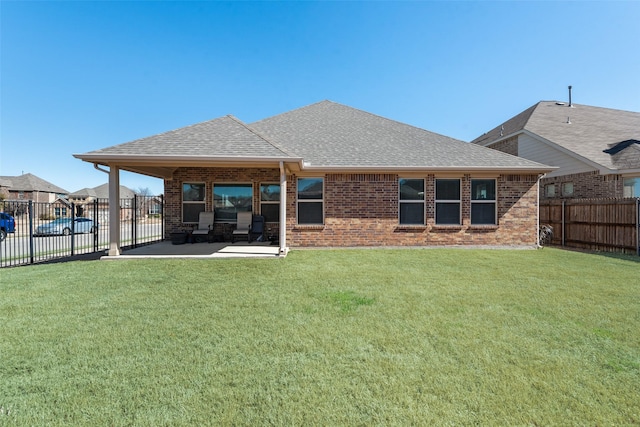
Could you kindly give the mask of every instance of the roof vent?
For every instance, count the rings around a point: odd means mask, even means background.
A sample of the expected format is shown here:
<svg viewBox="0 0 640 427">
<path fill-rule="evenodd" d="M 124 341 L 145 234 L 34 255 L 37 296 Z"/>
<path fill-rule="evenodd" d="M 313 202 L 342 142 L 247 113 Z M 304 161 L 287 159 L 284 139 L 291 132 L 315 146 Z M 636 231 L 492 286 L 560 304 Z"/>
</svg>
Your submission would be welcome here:
<svg viewBox="0 0 640 427">
<path fill-rule="evenodd" d="M 504 134 L 504 125 L 502 125 L 500 131 L 500 136 L 502 137 Z"/>
<path fill-rule="evenodd" d="M 568 86 L 569 94 L 569 107 L 573 107 L 572 100 L 572 86 L 570 85 Z"/>
<path fill-rule="evenodd" d="M 555 104 L 559 106 L 562 106 L 567 105 L 563 102 L 556 102 Z"/>
<path fill-rule="evenodd" d="M 570 117 L 567 117 L 567 121 L 566 122 L 567 124 L 571 124 Z"/>
</svg>

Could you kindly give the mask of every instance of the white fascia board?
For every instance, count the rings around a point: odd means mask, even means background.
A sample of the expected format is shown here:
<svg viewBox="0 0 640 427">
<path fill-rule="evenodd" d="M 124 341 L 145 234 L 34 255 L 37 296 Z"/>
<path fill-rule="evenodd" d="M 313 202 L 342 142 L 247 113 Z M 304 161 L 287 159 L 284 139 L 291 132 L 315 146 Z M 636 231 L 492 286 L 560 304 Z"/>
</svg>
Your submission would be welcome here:
<svg viewBox="0 0 640 427">
<path fill-rule="evenodd" d="M 549 173 L 559 168 L 550 166 L 514 167 L 507 167 L 503 168 L 491 166 L 492 167 L 483 167 L 479 166 L 475 167 L 452 166 L 442 167 L 424 167 L 410 166 L 386 167 L 358 166 L 316 166 L 304 165 L 302 170 L 306 172 L 337 172 L 344 173 L 355 172 L 360 173 L 364 172 L 377 173 L 415 172 L 464 172 L 468 171 L 479 172 L 514 173 Z"/>
<path fill-rule="evenodd" d="M 169 164 L 173 162 L 179 163 L 192 162 L 227 162 L 231 163 L 236 162 L 240 163 L 247 162 L 251 163 L 270 162 L 274 162 L 279 163 L 280 161 L 291 162 L 297 162 L 302 160 L 299 158 L 272 156 L 261 157 L 241 156 L 158 156 L 136 155 L 106 154 L 74 154 L 73 156 L 77 158 L 88 162 L 109 163 L 125 163 L 129 162 L 142 163 L 156 163 Z"/>
</svg>

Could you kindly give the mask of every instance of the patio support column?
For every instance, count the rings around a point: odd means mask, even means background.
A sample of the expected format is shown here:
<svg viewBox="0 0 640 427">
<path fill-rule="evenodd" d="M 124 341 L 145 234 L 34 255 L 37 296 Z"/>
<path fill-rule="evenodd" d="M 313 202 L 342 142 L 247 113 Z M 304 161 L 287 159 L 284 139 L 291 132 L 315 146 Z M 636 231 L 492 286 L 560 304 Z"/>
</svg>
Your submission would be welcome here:
<svg viewBox="0 0 640 427">
<path fill-rule="evenodd" d="M 286 220 L 287 194 L 287 179 L 283 161 L 280 161 L 280 197 L 279 228 L 279 255 L 285 255 L 287 251 L 286 244 L 286 230 L 287 224 Z"/>
<path fill-rule="evenodd" d="M 120 197 L 119 188 L 119 168 L 115 166 L 111 166 L 109 172 L 109 245 L 108 256 L 120 256 Z"/>
</svg>

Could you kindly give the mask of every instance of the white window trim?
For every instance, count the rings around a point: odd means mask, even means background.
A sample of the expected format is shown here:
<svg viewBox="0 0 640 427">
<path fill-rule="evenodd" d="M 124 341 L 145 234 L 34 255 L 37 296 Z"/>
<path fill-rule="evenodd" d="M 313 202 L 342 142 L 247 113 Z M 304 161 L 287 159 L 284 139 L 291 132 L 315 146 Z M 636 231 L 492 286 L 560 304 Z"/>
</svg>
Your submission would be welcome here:
<svg viewBox="0 0 640 427">
<path fill-rule="evenodd" d="M 281 191 L 281 186 L 279 182 L 260 182 L 259 185 L 258 189 L 259 191 L 259 195 L 260 215 L 264 215 L 262 213 L 262 205 L 265 204 L 276 205 L 280 205 L 280 199 L 276 200 L 267 201 L 263 201 L 261 197 L 262 193 L 261 189 L 263 185 L 273 185 L 278 186 Z M 323 197 L 324 195 L 324 182 L 323 184 Z"/>
<path fill-rule="evenodd" d="M 296 224 L 298 225 L 305 226 L 324 225 L 325 221 L 325 182 L 326 182 L 325 177 L 321 176 L 306 176 L 302 177 L 297 177 L 296 182 Z M 306 223 L 299 223 L 299 203 L 322 203 L 322 222 L 318 224 Z M 322 199 L 299 199 L 299 183 L 300 179 L 322 179 Z"/>
<path fill-rule="evenodd" d="M 398 225 L 425 225 L 426 209 L 426 182 L 424 178 L 403 177 L 399 177 L 398 180 Z M 409 200 L 401 199 L 400 180 L 422 180 L 423 184 L 423 196 L 422 200 Z M 423 204 L 423 209 L 422 222 L 419 224 L 406 224 L 401 222 L 401 205 L 406 203 Z"/>
<path fill-rule="evenodd" d="M 181 183 L 181 222 L 185 224 L 197 224 L 199 221 L 191 222 L 184 222 L 184 204 L 199 204 L 204 205 L 206 211 L 206 197 L 207 191 L 206 186 L 206 182 L 192 181 L 185 181 Z M 204 185 L 204 190 L 203 192 L 204 196 L 204 200 L 200 201 L 184 201 L 184 184 L 199 184 Z"/>
<path fill-rule="evenodd" d="M 434 181 L 434 221 L 436 225 L 462 225 L 462 180 L 459 178 L 436 178 Z M 439 223 L 437 217 L 437 203 L 458 203 L 459 209 L 459 221 L 457 224 L 453 223 Z M 448 180 L 450 181 L 457 180 L 459 184 L 459 188 L 460 198 L 456 200 L 457 199 L 437 199 L 437 180 Z"/>
<path fill-rule="evenodd" d="M 254 207 L 254 192 L 255 190 L 253 182 L 234 182 L 236 181 L 228 182 L 221 181 L 216 183 L 215 181 L 211 183 L 212 211 L 215 211 L 216 207 L 215 206 L 215 188 L 216 184 L 219 185 L 230 185 L 247 186 L 251 187 L 251 211 L 252 215 L 255 212 Z M 219 221 L 216 217 L 215 221 L 222 223 L 231 224 L 237 224 L 237 218 L 236 221 Z"/>
<path fill-rule="evenodd" d="M 482 178 L 472 178 L 470 181 L 470 186 L 473 190 L 473 181 L 482 180 L 488 181 L 489 180 L 494 180 L 495 195 L 495 199 L 482 199 L 474 200 L 472 192 L 470 195 L 470 216 L 469 220 L 472 225 L 497 225 L 497 220 L 498 214 L 497 210 L 498 190 L 498 183 L 496 179 Z M 472 222 L 473 204 L 494 204 L 494 220 L 493 224 L 475 224 Z"/>
<path fill-rule="evenodd" d="M 549 198 L 552 197 L 556 197 L 556 184 L 554 183 L 550 183 L 552 184 L 546 184 L 544 187 L 544 191 L 545 197 Z M 553 194 L 549 194 L 549 188 L 553 188 Z"/>
</svg>

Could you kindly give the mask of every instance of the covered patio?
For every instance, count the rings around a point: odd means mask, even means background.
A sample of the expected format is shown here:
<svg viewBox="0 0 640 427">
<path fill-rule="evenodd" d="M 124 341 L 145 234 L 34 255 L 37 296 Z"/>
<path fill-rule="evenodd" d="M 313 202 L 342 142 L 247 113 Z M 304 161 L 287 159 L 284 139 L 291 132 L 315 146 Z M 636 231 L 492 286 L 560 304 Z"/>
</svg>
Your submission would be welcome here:
<svg viewBox="0 0 640 427">
<path fill-rule="evenodd" d="M 146 258 L 177 258 L 200 259 L 223 258 L 282 258 L 286 256 L 286 252 L 281 253 L 279 245 L 272 245 L 267 242 L 240 242 L 232 243 L 228 242 L 206 243 L 189 243 L 176 245 L 169 240 L 163 241 L 123 251 L 118 256 L 106 255 L 100 259 L 107 260 L 139 259 Z"/>
</svg>

